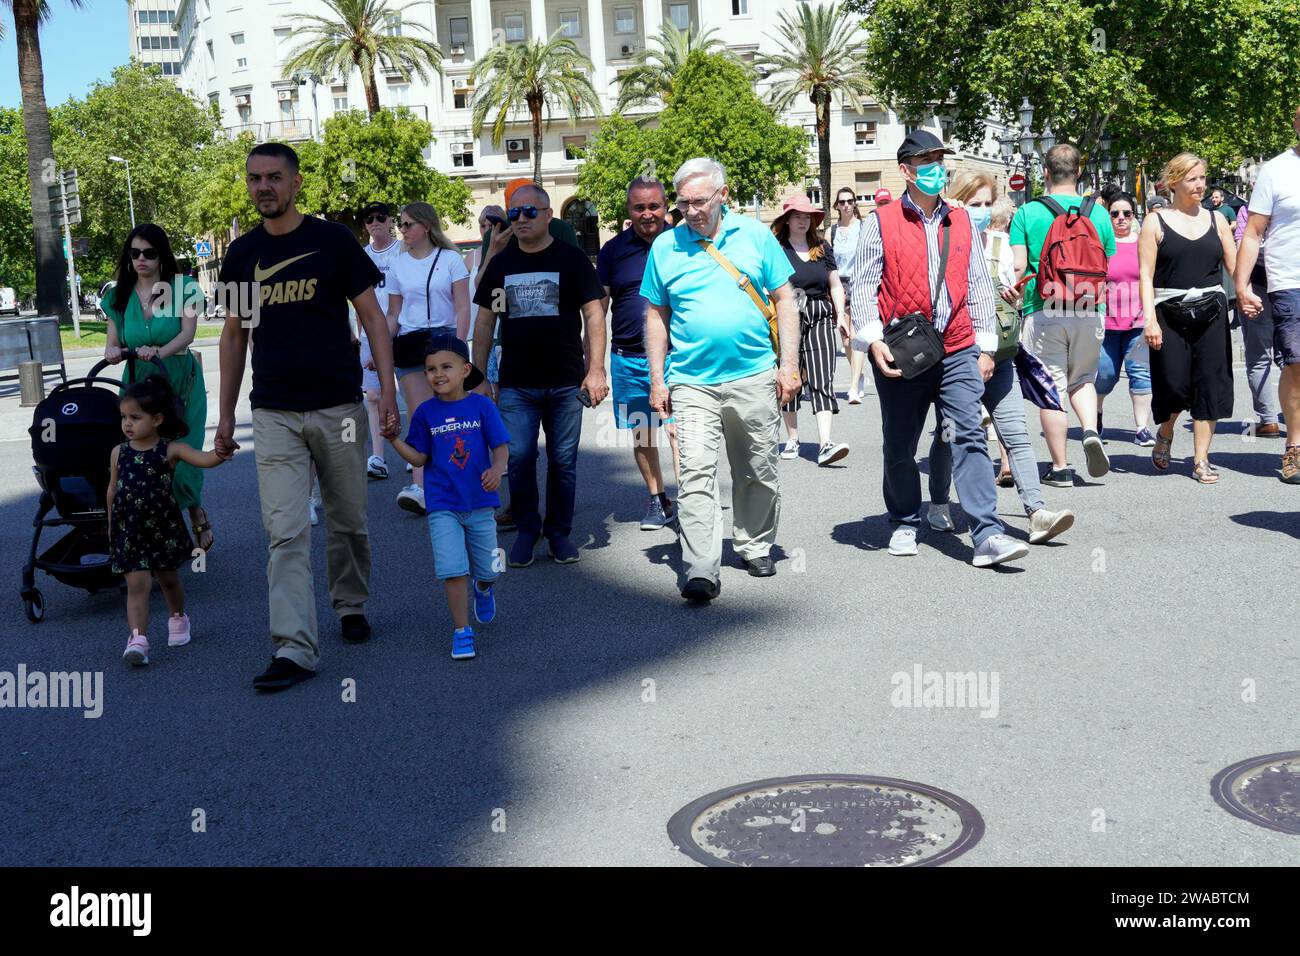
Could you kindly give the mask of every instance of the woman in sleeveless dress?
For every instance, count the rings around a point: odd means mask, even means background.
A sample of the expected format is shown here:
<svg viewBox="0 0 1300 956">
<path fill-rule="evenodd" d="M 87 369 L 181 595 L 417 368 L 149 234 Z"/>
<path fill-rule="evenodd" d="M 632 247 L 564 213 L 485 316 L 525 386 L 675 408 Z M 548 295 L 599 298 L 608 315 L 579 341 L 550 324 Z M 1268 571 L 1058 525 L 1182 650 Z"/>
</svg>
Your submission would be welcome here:
<svg viewBox="0 0 1300 956">
<path fill-rule="evenodd" d="M 1225 218 L 1201 207 L 1206 185 L 1206 163 L 1192 153 L 1181 153 L 1166 164 L 1160 178 L 1172 195 L 1172 206 L 1150 213 L 1139 235 L 1140 290 L 1145 338 L 1150 347 L 1153 421 L 1159 423 L 1152 461 L 1157 470 L 1168 470 L 1178 415 L 1189 410 L 1193 420 L 1193 478 L 1204 484 L 1215 484 L 1220 477 L 1207 458 L 1217 421 L 1232 416 L 1234 384 L 1226 299 L 1221 282 L 1224 266 L 1232 274 L 1237 252 L 1230 225 Z"/>
</svg>

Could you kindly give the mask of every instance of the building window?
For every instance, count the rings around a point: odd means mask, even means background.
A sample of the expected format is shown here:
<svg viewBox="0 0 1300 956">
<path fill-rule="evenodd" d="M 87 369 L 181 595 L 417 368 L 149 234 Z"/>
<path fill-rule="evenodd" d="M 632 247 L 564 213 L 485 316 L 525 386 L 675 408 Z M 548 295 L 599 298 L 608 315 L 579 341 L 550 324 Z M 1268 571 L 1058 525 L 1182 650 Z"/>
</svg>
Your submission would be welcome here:
<svg viewBox="0 0 1300 956">
<path fill-rule="evenodd" d="M 241 49 L 244 45 L 245 41 L 245 37 L 243 33 L 231 34 L 232 45 L 236 48 L 235 53 L 235 69 L 246 69 L 248 64 L 247 57 L 240 55 Z"/>
<path fill-rule="evenodd" d="M 401 26 L 402 18 L 400 13 L 396 13 L 390 12 L 385 15 L 385 33 L 389 36 L 401 36 Z"/>
<path fill-rule="evenodd" d="M 671 3 L 669 7 L 669 18 L 674 27 L 680 30 L 686 31 L 690 29 L 690 10 L 689 3 Z"/>
<path fill-rule="evenodd" d="M 855 139 L 855 145 L 860 147 L 876 145 L 877 125 L 876 121 L 860 121 L 854 123 Z"/>
<path fill-rule="evenodd" d="M 505 39 L 509 42 L 520 42 L 524 41 L 526 36 L 525 23 L 525 18 L 523 14 L 508 14 L 504 16 L 503 23 L 505 34 Z"/>
<path fill-rule="evenodd" d="M 565 37 L 575 38 L 581 36 L 581 24 L 580 11 L 576 10 L 563 10 L 558 13 L 560 28 Z"/>
<path fill-rule="evenodd" d="M 808 180 L 806 183 L 805 193 L 809 201 L 815 206 L 821 206 L 822 202 L 820 184 L 817 180 Z"/>
<path fill-rule="evenodd" d="M 531 162 L 531 141 L 525 138 L 506 139 L 506 149 L 507 161 L 513 164 Z"/>
<path fill-rule="evenodd" d="M 453 168 L 472 168 L 474 164 L 473 142 L 452 142 L 451 148 Z"/>
<path fill-rule="evenodd" d="M 215 74 L 215 66 L 214 45 L 212 40 L 206 40 L 207 60 L 210 77 Z"/>
<path fill-rule="evenodd" d="M 859 202 L 873 202 L 875 193 L 881 186 L 881 174 L 877 171 L 855 173 L 855 188 Z"/>
<path fill-rule="evenodd" d="M 818 147 L 818 141 L 816 128 L 815 124 L 805 124 L 803 127 L 805 133 L 808 150 L 816 150 Z"/>
<path fill-rule="evenodd" d="M 209 102 L 211 107 L 219 112 L 220 108 L 220 94 L 216 92 L 209 94 Z"/>
<path fill-rule="evenodd" d="M 347 85 L 331 86 L 332 106 L 335 113 L 345 112 L 349 109 L 348 102 L 348 92 Z"/>
<path fill-rule="evenodd" d="M 637 32 L 637 28 L 635 8 L 630 6 L 615 7 L 614 14 L 614 33 L 620 35 L 633 34 Z"/>
<path fill-rule="evenodd" d="M 567 135 L 562 137 L 565 155 L 565 159 L 571 161 L 576 161 L 582 158 L 580 154 L 585 148 L 587 144 L 587 137 L 583 134 L 576 135 Z"/>
<path fill-rule="evenodd" d="M 470 108 L 474 88 L 465 86 L 457 86 L 453 88 L 453 108 L 458 110 Z"/>
<path fill-rule="evenodd" d="M 941 134 L 941 139 L 946 143 L 951 140 L 953 131 L 953 120 L 942 120 L 940 124 Z"/>
<path fill-rule="evenodd" d="M 733 17 L 748 16 L 748 0 L 731 0 L 731 14 Z"/>
<path fill-rule="evenodd" d="M 296 108 L 296 99 L 293 95 L 287 96 L 283 96 L 286 92 L 292 94 L 292 91 L 286 91 L 282 90 L 277 93 L 280 115 L 281 120 L 287 123 L 291 123 L 295 118 Z"/>
<path fill-rule="evenodd" d="M 450 17 L 449 22 L 449 30 L 450 42 L 452 46 L 468 46 L 470 37 L 470 22 L 468 17 Z"/>
<path fill-rule="evenodd" d="M 390 80 L 388 84 L 389 100 L 391 106 L 395 107 L 402 106 L 409 106 L 410 102 L 410 84 L 404 81 L 398 82 L 393 82 Z"/>
</svg>

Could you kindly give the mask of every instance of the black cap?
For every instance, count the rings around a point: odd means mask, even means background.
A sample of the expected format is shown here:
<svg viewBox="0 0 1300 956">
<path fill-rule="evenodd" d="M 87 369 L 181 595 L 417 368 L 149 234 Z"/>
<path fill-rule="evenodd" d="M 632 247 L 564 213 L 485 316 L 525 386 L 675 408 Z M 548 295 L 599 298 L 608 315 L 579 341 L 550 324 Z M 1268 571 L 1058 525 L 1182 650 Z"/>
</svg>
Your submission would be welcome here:
<svg viewBox="0 0 1300 956">
<path fill-rule="evenodd" d="M 378 213 L 389 217 L 391 213 L 389 206 L 382 202 L 372 202 L 363 207 L 361 211 L 361 216 L 363 217 L 371 213 Z"/>
<path fill-rule="evenodd" d="M 430 336 L 426 350 L 426 355 L 432 354 L 439 351 L 449 351 L 459 356 L 467 362 L 471 361 L 467 344 L 453 334 L 435 332 Z M 464 382 L 465 391 L 471 391 L 484 381 L 484 374 L 471 364 L 471 370 Z"/>
<path fill-rule="evenodd" d="M 908 157 L 925 154 L 937 150 L 941 150 L 947 154 L 954 154 L 955 150 L 945 147 L 942 141 L 932 133 L 922 129 L 918 129 L 907 135 L 897 152 L 897 160 L 901 163 Z"/>
</svg>

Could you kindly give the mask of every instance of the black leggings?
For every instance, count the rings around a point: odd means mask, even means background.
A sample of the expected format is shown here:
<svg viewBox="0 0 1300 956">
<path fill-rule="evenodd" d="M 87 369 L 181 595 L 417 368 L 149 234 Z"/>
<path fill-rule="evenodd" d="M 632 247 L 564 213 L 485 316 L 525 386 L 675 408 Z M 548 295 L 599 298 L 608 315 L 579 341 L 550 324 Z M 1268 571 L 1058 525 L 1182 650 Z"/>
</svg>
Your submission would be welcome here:
<svg viewBox="0 0 1300 956">
<path fill-rule="evenodd" d="M 1161 349 L 1150 349 L 1153 419 L 1158 424 L 1164 423 L 1174 414 L 1189 410 L 1194 421 L 1216 421 L 1232 418 L 1234 390 L 1232 371 L 1231 343 L 1225 303 L 1215 317 L 1207 325 L 1188 328 L 1167 319 L 1166 310 L 1158 305 L 1156 311 L 1163 338 Z"/>
<path fill-rule="evenodd" d="M 783 406 L 783 411 L 795 412 L 803 401 L 810 401 L 815 413 L 828 410 L 838 414 L 838 406 L 834 391 L 834 376 L 838 347 L 834 307 L 830 300 L 810 299 L 801 315 L 800 357 L 800 373 L 803 385 L 800 392 L 793 401 Z"/>
</svg>

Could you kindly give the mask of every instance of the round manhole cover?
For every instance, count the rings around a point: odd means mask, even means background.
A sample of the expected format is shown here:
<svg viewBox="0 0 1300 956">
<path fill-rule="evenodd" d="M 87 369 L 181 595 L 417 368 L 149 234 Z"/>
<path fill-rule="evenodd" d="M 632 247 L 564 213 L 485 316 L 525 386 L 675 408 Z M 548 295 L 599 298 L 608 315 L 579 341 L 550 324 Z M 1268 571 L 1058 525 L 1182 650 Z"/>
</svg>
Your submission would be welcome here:
<svg viewBox="0 0 1300 956">
<path fill-rule="evenodd" d="M 983 835 L 984 823 L 975 807 L 955 795 L 927 785 L 896 779 L 850 775 L 808 775 L 764 780 L 732 787 L 695 800 L 675 814 L 667 825 L 673 844 L 696 861 L 717 866 L 934 866 L 949 861 L 974 846 Z"/>
<path fill-rule="evenodd" d="M 1258 825 L 1285 833 L 1300 834 L 1300 750 L 1252 758 L 1233 765 L 1218 773 L 1212 780 L 1211 789 L 1215 801 L 1230 813 Z"/>
</svg>

